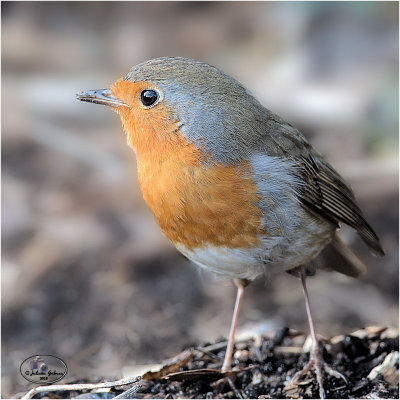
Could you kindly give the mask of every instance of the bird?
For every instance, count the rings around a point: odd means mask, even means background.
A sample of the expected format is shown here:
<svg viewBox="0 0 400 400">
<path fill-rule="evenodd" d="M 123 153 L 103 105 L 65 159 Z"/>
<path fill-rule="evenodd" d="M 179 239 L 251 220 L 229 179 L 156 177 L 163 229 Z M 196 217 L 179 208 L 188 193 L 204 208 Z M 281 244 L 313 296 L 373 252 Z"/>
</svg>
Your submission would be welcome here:
<svg viewBox="0 0 400 400">
<path fill-rule="evenodd" d="M 345 380 L 344 376 L 330 367 L 324 362 L 314 326 L 306 283 L 306 278 L 318 269 L 326 269 L 359 278 L 365 271 L 364 263 L 345 245 L 338 234 L 341 222 L 353 228 L 374 254 L 385 255 L 378 236 L 366 220 L 355 199 L 354 193 L 339 174 L 312 146 L 300 131 L 265 107 L 238 81 L 218 68 L 202 62 L 182 57 L 160 57 L 136 65 L 108 89 L 82 91 L 76 94 L 77 100 L 109 106 L 119 115 L 129 145 L 136 153 L 138 180 L 143 197 L 162 231 L 181 253 L 200 267 L 233 280 L 237 293 L 228 342 L 221 370 L 225 372 L 231 369 L 235 333 L 244 292 L 249 283 L 270 271 L 285 271 L 298 277 L 302 284 L 312 340 L 309 361 L 303 369 L 294 375 L 293 383 L 314 369 L 321 398 L 325 398 L 323 371 Z"/>
</svg>

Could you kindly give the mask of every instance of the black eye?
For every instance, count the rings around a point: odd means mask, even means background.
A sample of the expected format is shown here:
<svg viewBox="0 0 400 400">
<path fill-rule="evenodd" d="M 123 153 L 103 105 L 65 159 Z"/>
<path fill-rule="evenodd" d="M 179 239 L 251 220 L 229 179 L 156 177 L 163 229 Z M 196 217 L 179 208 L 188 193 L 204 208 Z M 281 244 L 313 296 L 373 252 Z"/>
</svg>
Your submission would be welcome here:
<svg viewBox="0 0 400 400">
<path fill-rule="evenodd" d="M 148 89 L 141 91 L 141 101 L 144 106 L 148 107 L 152 105 L 157 101 L 159 97 L 158 93 L 154 90 Z"/>
</svg>

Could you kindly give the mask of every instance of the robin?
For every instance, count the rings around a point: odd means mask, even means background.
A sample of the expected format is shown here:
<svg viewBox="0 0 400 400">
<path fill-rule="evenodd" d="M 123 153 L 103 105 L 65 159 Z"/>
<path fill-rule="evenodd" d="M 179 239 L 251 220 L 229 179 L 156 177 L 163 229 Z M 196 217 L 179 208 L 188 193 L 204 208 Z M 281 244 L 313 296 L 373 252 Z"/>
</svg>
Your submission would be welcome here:
<svg viewBox="0 0 400 400">
<path fill-rule="evenodd" d="M 144 199 L 153 213 L 161 229 L 178 250 L 200 267 L 231 278 L 237 287 L 237 297 L 222 372 L 230 369 L 237 321 L 245 287 L 257 277 L 276 269 L 289 272 L 299 277 L 302 283 L 313 344 L 308 364 L 294 376 L 294 382 L 314 368 L 321 398 L 325 398 L 322 370 L 344 380 L 343 376 L 324 363 L 315 332 L 306 285 L 306 276 L 320 267 L 358 278 L 365 270 L 364 265 L 338 237 L 339 222 L 343 222 L 356 230 L 368 247 L 375 253 L 385 255 L 378 238 L 363 216 L 352 191 L 341 177 L 308 142 L 298 130 L 263 106 L 236 80 L 213 66 L 186 58 L 165 57 L 151 60 L 135 66 L 108 89 L 87 91 L 77 94 L 78 100 L 107 105 L 119 114 L 129 145 L 136 153 L 139 183 Z"/>
</svg>

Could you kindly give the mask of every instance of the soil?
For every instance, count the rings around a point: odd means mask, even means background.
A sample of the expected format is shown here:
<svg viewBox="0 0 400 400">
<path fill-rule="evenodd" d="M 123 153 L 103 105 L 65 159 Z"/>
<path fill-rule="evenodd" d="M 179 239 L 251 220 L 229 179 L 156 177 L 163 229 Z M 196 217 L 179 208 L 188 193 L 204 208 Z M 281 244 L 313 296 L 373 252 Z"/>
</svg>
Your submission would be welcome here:
<svg viewBox="0 0 400 400">
<path fill-rule="evenodd" d="M 215 398 L 219 399 L 230 398 L 319 398 L 318 387 L 313 373 L 309 373 L 301 378 L 297 383 L 291 383 L 291 378 L 307 364 L 310 340 L 305 334 L 285 328 L 262 336 L 258 336 L 236 342 L 233 370 L 225 374 L 220 372 L 226 344 L 224 340 L 213 343 L 206 343 L 185 350 L 153 371 L 148 371 L 141 374 L 141 380 L 135 385 L 111 388 L 99 393 L 85 393 L 74 391 L 42 392 L 35 398 L 89 398 L 93 399 L 128 398 L 148 399 Z M 329 340 L 321 339 L 324 359 L 332 368 L 343 374 L 347 382 L 325 374 L 324 385 L 327 398 L 398 398 L 398 332 L 391 328 L 368 327 L 349 334 L 334 337 Z M 388 363 L 390 357 L 393 361 Z"/>
</svg>

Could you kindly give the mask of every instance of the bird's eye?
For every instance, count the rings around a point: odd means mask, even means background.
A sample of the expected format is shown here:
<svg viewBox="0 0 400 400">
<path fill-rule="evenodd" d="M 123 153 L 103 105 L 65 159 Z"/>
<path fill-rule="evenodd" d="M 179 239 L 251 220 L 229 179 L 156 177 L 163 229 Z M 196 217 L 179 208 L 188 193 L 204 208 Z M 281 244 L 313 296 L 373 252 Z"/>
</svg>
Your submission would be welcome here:
<svg viewBox="0 0 400 400">
<path fill-rule="evenodd" d="M 156 103 L 159 97 L 158 93 L 154 90 L 150 89 L 146 89 L 141 92 L 141 96 L 140 96 L 142 104 L 146 107 L 149 107 Z"/>
</svg>

